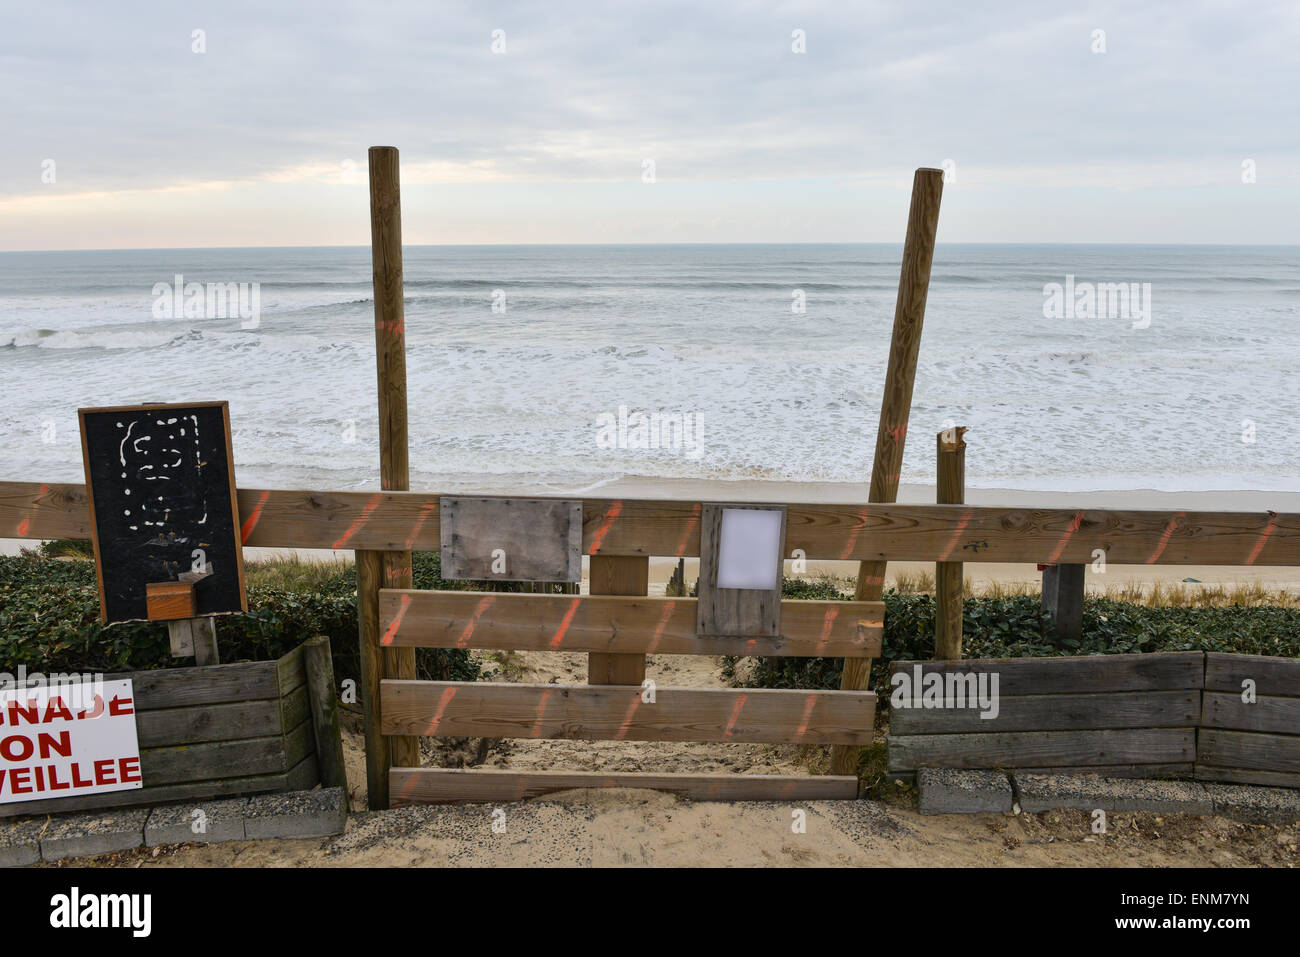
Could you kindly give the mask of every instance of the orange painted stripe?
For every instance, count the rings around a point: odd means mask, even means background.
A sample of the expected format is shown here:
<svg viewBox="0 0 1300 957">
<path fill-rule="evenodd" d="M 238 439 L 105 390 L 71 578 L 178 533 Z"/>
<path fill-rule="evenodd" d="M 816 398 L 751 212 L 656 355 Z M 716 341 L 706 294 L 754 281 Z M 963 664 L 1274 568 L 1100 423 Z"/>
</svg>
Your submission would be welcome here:
<svg viewBox="0 0 1300 957">
<path fill-rule="evenodd" d="M 536 720 L 529 736 L 531 738 L 539 738 L 541 734 L 543 718 L 546 707 L 550 697 L 553 693 L 553 689 L 548 689 L 542 692 L 541 699 L 536 716 Z"/>
<path fill-rule="evenodd" d="M 854 527 L 850 529 L 848 541 L 840 557 L 841 560 L 847 560 L 853 553 L 859 536 L 861 532 L 866 526 L 868 521 L 869 511 L 869 507 L 863 507 L 858 514 L 858 523 Z"/>
<path fill-rule="evenodd" d="M 425 736 L 434 736 L 438 728 L 448 706 L 456 694 L 458 689 L 455 687 L 450 687 L 445 689 L 440 699 L 439 704 L 434 716 L 425 732 Z"/>
<path fill-rule="evenodd" d="M 1074 518 L 1060 540 L 1048 564 L 1056 564 L 1065 550 L 1073 534 L 1078 531 L 1083 519 L 1083 512 L 1077 512 Z"/>
<path fill-rule="evenodd" d="M 410 594 L 402 594 L 400 601 L 400 606 L 397 614 L 390 623 L 384 635 L 381 640 L 381 644 L 385 646 L 391 645 L 400 627 L 402 620 L 412 601 Z"/>
<path fill-rule="evenodd" d="M 589 554 L 594 555 L 598 553 L 601 546 L 612 525 L 622 511 L 623 504 L 621 500 L 612 502 L 601 525 L 593 536 Z"/>
<path fill-rule="evenodd" d="M 32 505 L 27 517 L 23 519 L 18 523 L 17 530 L 18 537 L 26 537 L 30 528 L 30 524 L 36 513 L 40 505 L 39 499 Z M 48 484 L 42 483 L 40 489 L 40 498 L 43 499 L 48 493 Z"/>
<path fill-rule="evenodd" d="M 1155 550 L 1147 560 L 1146 564 L 1154 564 L 1163 554 L 1174 532 L 1178 526 L 1179 519 L 1185 518 L 1185 512 L 1179 511 L 1171 518 L 1162 535 Z"/>
<path fill-rule="evenodd" d="M 1269 512 L 1269 519 L 1266 527 L 1254 545 L 1250 554 L 1245 563 L 1247 565 L 1253 565 L 1258 558 L 1275 527 L 1276 513 L 1271 510 Z"/>
<path fill-rule="evenodd" d="M 972 515 L 972 510 L 968 508 L 963 513 L 957 524 L 953 534 L 942 553 L 938 561 L 942 562 L 946 562 L 954 549 L 969 523 Z"/>
<path fill-rule="evenodd" d="M 243 524 L 241 528 L 241 545 L 247 543 L 260 519 L 263 508 L 269 497 L 270 491 L 266 490 L 261 493 L 259 500 L 252 513 L 249 517 Z"/>
<path fill-rule="evenodd" d="M 478 620 L 495 601 L 495 597 L 489 595 L 480 600 L 474 612 L 457 641 L 457 648 L 465 648 L 473 634 Z"/>
<path fill-rule="evenodd" d="M 732 713 L 724 731 L 724 738 L 730 738 L 733 732 L 742 710 L 747 700 L 747 694 L 741 694 L 733 707 Z"/>
<path fill-rule="evenodd" d="M 571 602 L 565 614 L 559 627 L 550 641 L 550 648 L 557 651 L 561 645 L 565 634 L 570 626 L 581 601 L 581 597 L 575 597 Z"/>
<path fill-rule="evenodd" d="M 363 509 L 361 514 L 353 522 L 344 535 L 333 543 L 331 547 L 335 549 L 340 549 L 346 547 L 346 543 L 367 523 L 371 515 L 381 502 L 383 497 L 383 492 L 373 495 Z"/>
<path fill-rule="evenodd" d="M 808 695 L 805 701 L 803 713 L 796 734 L 796 740 L 802 740 L 807 733 L 812 713 L 818 703 L 818 699 L 816 695 Z"/>
<path fill-rule="evenodd" d="M 820 657 L 822 651 L 828 642 L 831 635 L 834 624 L 838 617 L 839 613 L 839 609 L 833 607 L 826 610 L 819 637 L 818 644 L 814 657 Z"/>
<path fill-rule="evenodd" d="M 647 653 L 654 653 L 662 638 L 663 633 L 673 613 L 675 606 L 675 600 L 669 600 L 665 602 L 663 611 L 655 629 Z"/>
<path fill-rule="evenodd" d="M 620 723 L 618 730 L 615 735 L 614 740 L 623 740 L 629 730 L 633 717 L 642 701 L 641 691 L 637 690 L 628 709 Z"/>
<path fill-rule="evenodd" d="M 407 551 L 412 550 L 420 532 L 428 517 L 434 510 L 438 508 L 439 503 L 435 501 L 427 503 L 421 507 L 420 513 L 410 535 L 405 544 Z"/>
</svg>

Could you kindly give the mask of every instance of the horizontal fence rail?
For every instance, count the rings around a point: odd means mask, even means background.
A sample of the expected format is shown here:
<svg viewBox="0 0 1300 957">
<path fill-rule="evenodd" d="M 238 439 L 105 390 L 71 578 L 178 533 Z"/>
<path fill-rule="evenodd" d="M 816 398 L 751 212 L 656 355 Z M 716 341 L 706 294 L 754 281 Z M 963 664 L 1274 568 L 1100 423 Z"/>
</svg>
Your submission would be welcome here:
<svg viewBox="0 0 1300 957">
<path fill-rule="evenodd" d="M 827 657 L 879 657 L 883 627 L 884 603 L 799 600 L 781 601 L 782 637 L 697 637 L 697 599 L 602 596 L 585 596 L 380 589 L 381 644 L 387 646 L 614 653 Z"/>
<path fill-rule="evenodd" d="M 554 792 L 578 788 L 644 788 L 671 792 L 695 801 L 850 800 L 857 798 L 858 780 L 852 776 L 810 775 L 791 776 L 729 773 L 713 774 L 685 773 L 534 771 L 497 769 L 393 768 L 390 772 L 390 791 L 394 807 L 414 803 L 495 803 L 520 801 Z"/>
<path fill-rule="evenodd" d="M 814 744 L 870 744 L 876 699 L 872 692 L 656 688 L 653 702 L 645 701 L 642 687 L 621 685 L 571 685 L 385 680 L 381 682 L 381 729 L 383 734 L 455 737 Z"/>
<path fill-rule="evenodd" d="M 787 554 L 798 548 L 814 560 L 1091 563 L 1099 550 L 1109 563 L 1300 566 L 1300 513 L 1030 508 L 953 505 L 790 504 L 787 508 Z M 437 551 L 440 546 L 438 495 L 416 492 L 325 492 L 242 489 L 237 493 L 244 545 L 257 546 L 390 551 Z M 588 555 L 699 556 L 701 502 L 658 500 L 587 499 L 583 501 L 583 552 Z M 0 537 L 88 539 L 91 533 L 84 485 L 0 482 Z"/>
</svg>

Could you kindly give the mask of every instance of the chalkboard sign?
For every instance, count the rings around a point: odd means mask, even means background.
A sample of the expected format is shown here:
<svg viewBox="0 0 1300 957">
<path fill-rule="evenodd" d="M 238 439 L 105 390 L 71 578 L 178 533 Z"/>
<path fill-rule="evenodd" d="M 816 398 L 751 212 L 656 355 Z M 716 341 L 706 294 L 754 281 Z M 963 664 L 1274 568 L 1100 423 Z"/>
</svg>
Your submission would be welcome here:
<svg viewBox="0 0 1300 957">
<path fill-rule="evenodd" d="M 109 623 L 150 618 L 146 592 L 149 584 L 194 581 L 194 616 L 247 611 L 227 402 L 170 405 L 164 404 L 78 410 L 103 620 Z"/>
</svg>

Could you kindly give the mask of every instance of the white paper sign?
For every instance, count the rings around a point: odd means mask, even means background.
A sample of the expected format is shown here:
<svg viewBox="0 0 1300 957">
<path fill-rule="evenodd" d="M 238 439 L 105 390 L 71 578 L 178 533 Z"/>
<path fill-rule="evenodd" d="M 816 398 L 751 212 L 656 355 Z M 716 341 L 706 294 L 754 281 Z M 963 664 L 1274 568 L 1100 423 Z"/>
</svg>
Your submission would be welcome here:
<svg viewBox="0 0 1300 957">
<path fill-rule="evenodd" d="M 782 566 L 781 544 L 782 512 L 777 510 L 723 508 L 718 553 L 717 588 L 725 588 L 770 590 L 779 586 Z"/>
<path fill-rule="evenodd" d="M 132 683 L 130 679 L 64 683 L 35 688 L 0 690 L 0 804 L 142 788 Z"/>
</svg>

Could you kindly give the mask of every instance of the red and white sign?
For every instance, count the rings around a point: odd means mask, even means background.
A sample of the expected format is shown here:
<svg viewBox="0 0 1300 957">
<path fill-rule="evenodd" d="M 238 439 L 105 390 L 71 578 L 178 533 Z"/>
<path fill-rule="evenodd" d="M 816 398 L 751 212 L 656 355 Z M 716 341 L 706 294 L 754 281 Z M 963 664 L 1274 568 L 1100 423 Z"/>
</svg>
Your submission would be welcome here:
<svg viewBox="0 0 1300 957">
<path fill-rule="evenodd" d="M 0 804 L 142 788 L 132 684 L 131 679 L 55 684 L 49 687 L 0 690 Z"/>
</svg>

